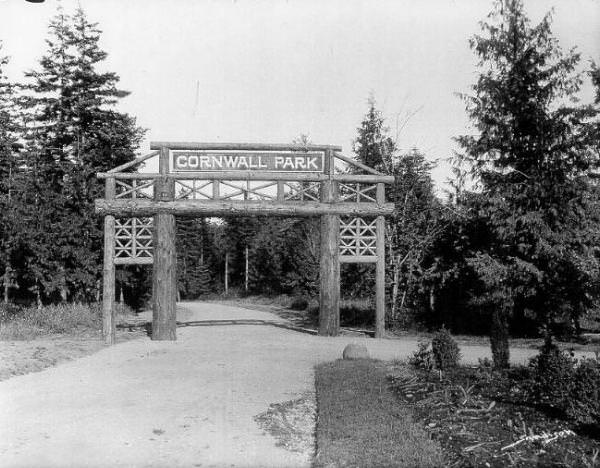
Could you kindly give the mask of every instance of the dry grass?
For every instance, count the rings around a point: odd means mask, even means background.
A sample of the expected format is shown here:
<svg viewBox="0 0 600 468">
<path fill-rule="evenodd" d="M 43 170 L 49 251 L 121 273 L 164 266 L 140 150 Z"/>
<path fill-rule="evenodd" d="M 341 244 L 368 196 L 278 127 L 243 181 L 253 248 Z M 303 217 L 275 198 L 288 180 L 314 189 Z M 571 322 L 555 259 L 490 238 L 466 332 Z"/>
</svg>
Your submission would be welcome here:
<svg viewBox="0 0 600 468">
<path fill-rule="evenodd" d="M 445 466 L 441 448 L 413 418 L 410 408 L 406 405 L 399 402 L 390 389 L 386 377 L 386 368 L 384 364 L 371 360 L 341 361 L 319 365 L 316 370 L 316 386 L 318 407 L 317 426 L 317 453 L 315 467 L 434 467 Z"/>
<path fill-rule="evenodd" d="M 101 330 L 101 306 L 97 304 L 90 305 L 78 304 L 60 304 L 42 307 L 39 311 L 36 307 L 23 308 L 15 311 L 7 312 L 0 317 L 0 340 L 30 340 L 41 336 L 74 333 L 80 334 L 85 333 L 96 333 Z"/>
<path fill-rule="evenodd" d="M 20 307 L 0 305 L 0 341 L 19 340 L 29 340 L 60 335 L 68 335 L 81 337 L 90 336 L 99 336 L 102 328 L 102 307 L 100 303 L 86 304 L 72 303 L 43 306 L 40 310 L 35 307 Z M 117 314 L 117 323 L 127 317 L 133 316 L 133 312 L 127 307 L 118 307 Z"/>
</svg>

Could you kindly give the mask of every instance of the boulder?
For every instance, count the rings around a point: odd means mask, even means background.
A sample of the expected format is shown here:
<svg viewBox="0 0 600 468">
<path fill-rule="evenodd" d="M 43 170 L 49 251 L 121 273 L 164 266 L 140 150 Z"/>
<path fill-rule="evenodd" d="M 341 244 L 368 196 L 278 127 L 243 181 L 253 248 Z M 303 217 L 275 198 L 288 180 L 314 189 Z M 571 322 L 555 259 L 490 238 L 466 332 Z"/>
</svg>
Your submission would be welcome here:
<svg viewBox="0 0 600 468">
<path fill-rule="evenodd" d="M 370 357 L 366 346 L 361 344 L 351 343 L 346 346 L 343 351 L 343 359 L 347 360 L 366 359 Z"/>
</svg>

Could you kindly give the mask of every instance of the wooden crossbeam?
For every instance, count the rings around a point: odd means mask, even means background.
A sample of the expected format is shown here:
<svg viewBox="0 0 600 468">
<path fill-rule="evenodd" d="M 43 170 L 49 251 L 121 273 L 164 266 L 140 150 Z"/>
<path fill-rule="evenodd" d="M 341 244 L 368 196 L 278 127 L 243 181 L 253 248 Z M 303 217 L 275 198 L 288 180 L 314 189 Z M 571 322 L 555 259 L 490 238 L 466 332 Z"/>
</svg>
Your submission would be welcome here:
<svg viewBox="0 0 600 468">
<path fill-rule="evenodd" d="M 391 215 L 394 210 L 394 203 L 379 204 L 371 203 L 352 203 L 295 202 L 260 201 L 256 200 L 241 201 L 233 200 L 181 200 L 165 202 L 150 200 L 121 199 L 117 200 L 95 199 L 96 213 L 103 215 L 112 214 L 119 216 L 150 216 L 162 212 L 178 215 L 200 215 L 217 216 L 238 214 L 242 215 L 265 215 L 306 217 L 327 214 L 334 214 L 346 216 L 384 216 Z"/>
<path fill-rule="evenodd" d="M 178 179 L 175 180 L 176 194 L 175 199 L 182 199 L 186 198 L 191 194 L 193 199 L 196 199 L 196 195 L 200 195 L 207 199 L 211 198 L 212 194 L 207 194 L 201 190 L 214 183 L 213 181 L 200 181 L 202 182 L 198 187 L 196 184 L 197 180 L 187 181 L 187 178 L 182 180 Z M 182 190 L 177 194 L 177 186 L 182 187 Z M 187 182 L 191 182 L 191 186 L 184 182 L 185 179 Z"/>
<path fill-rule="evenodd" d="M 310 200 L 317 201 L 319 200 L 319 188 L 320 188 L 318 183 L 312 183 L 305 187 L 300 187 L 293 185 L 289 183 L 284 183 L 284 187 L 286 186 L 292 189 L 286 194 L 284 194 L 283 199 L 286 200 L 293 200 L 297 198 L 295 197 L 300 197 L 300 200 L 304 200 L 304 196 Z M 317 191 L 316 196 L 310 193 L 311 190 L 315 190 L 315 187 Z"/>
<path fill-rule="evenodd" d="M 371 184 L 361 187 L 361 184 L 359 183 L 350 184 L 340 183 L 340 199 L 341 201 L 353 199 L 358 202 L 363 201 L 376 201 L 376 192 L 377 184 Z M 371 195 L 369 195 L 368 192 L 375 192 Z M 346 190 L 350 193 L 345 193 Z"/>
<path fill-rule="evenodd" d="M 185 175 L 173 173 L 163 175 L 169 179 L 182 180 L 239 180 L 276 181 L 280 180 L 293 182 L 296 181 L 319 182 L 330 180 L 338 182 L 350 183 L 354 182 L 367 184 L 378 183 L 393 184 L 395 179 L 393 176 L 379 175 L 370 175 L 336 174 L 329 175 L 318 173 L 294 173 L 254 171 L 225 171 L 221 172 L 186 172 Z M 154 173 L 110 173 L 104 172 L 96 174 L 99 179 L 108 179 L 113 178 L 118 180 L 135 179 L 143 180 L 159 178 L 162 175 Z"/>
<path fill-rule="evenodd" d="M 154 180 L 145 181 L 133 179 L 132 178 L 131 183 L 124 182 L 120 180 L 116 180 L 116 191 L 115 198 L 125 198 L 129 195 L 131 195 L 130 199 L 131 198 L 151 198 L 150 194 L 143 192 L 143 189 L 148 189 L 154 186 Z"/>
<path fill-rule="evenodd" d="M 379 258 L 376 256 L 365 256 L 349 255 L 345 255 L 341 253 L 339 257 L 340 263 L 376 263 Z"/>
<path fill-rule="evenodd" d="M 108 173 L 117 173 L 135 166 L 149 159 L 158 155 L 160 151 L 154 151 L 146 155 L 139 157 L 134 160 L 116 167 L 108 171 Z"/>
<path fill-rule="evenodd" d="M 326 145 L 312 144 L 308 145 L 286 144 L 245 143 L 214 143 L 192 142 L 181 142 L 155 141 L 150 143 L 150 150 L 160 150 L 162 147 L 170 150 L 215 150 L 238 151 L 296 151 L 300 152 L 319 151 L 325 151 L 329 150 L 336 151 L 341 151 L 342 147 L 331 145 Z"/>
<path fill-rule="evenodd" d="M 344 156 L 336 151 L 335 156 L 335 157 L 349 164 L 359 168 L 371 174 L 382 176 L 384 175 L 384 174 L 349 157 Z"/>
<path fill-rule="evenodd" d="M 266 188 L 272 187 L 277 185 L 277 182 L 273 181 L 269 181 L 256 187 L 250 187 L 247 181 L 246 187 L 241 187 L 235 184 L 230 181 L 221 180 L 220 183 L 228 187 L 235 189 L 235 191 L 231 193 L 223 194 L 219 197 L 222 199 L 232 199 L 237 196 L 242 195 L 246 196 L 250 194 L 255 195 L 261 199 L 267 199 L 272 200 L 276 199 L 276 195 L 271 195 L 259 192 L 259 190 L 263 190 Z"/>
</svg>

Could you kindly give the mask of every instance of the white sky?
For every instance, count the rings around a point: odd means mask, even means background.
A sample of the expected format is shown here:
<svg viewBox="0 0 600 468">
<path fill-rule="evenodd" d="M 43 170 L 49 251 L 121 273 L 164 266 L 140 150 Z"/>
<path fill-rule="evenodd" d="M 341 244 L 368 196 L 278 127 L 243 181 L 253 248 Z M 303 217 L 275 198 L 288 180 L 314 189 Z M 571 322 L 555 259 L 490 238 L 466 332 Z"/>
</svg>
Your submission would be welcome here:
<svg viewBox="0 0 600 468">
<path fill-rule="evenodd" d="M 398 145 L 405 149 L 416 146 L 425 151 L 429 158 L 441 160 L 433 176 L 440 185 L 449 175 L 447 159 L 455 146 L 451 138 L 469 131 L 463 103 L 453 93 L 467 92 L 476 79 L 475 59 L 467 43 L 491 8 L 492 0 L 287 0 L 254 1 L 178 0 L 62 0 L 62 5 L 69 14 L 79 3 L 103 31 L 101 45 L 109 54 L 105 67 L 121 76 L 121 87 L 133 93 L 121 102 L 118 109 L 136 116 L 140 125 L 149 129 L 141 153 L 147 152 L 150 140 L 287 143 L 301 133 L 308 133 L 314 143 L 342 145 L 345 154 L 351 154 L 351 142 L 367 109 L 368 94 L 372 92 L 394 134 L 397 117 L 420 109 L 400 134 Z M 0 0 L 0 39 L 3 43 L 3 54 L 10 55 L 9 78 L 20 81 L 23 71 L 34 68 L 45 49 L 48 20 L 56 13 L 57 0 L 34 4 L 19 0 Z M 577 46 L 586 67 L 591 57 L 600 63 L 600 0 L 526 0 L 526 9 L 534 22 L 554 6 L 554 31 L 564 49 Z M 591 101 L 592 89 L 587 83 L 582 98 Z"/>
</svg>

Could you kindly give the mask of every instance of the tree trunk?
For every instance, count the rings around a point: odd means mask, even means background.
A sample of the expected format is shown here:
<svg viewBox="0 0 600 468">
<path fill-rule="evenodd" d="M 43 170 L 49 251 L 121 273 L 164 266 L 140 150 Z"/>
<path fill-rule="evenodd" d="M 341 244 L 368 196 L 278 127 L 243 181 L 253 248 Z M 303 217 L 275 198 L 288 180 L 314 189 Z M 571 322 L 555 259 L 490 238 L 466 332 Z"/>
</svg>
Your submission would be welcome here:
<svg viewBox="0 0 600 468">
<path fill-rule="evenodd" d="M 7 304 L 8 302 L 9 296 L 10 280 L 9 280 L 11 269 L 9 265 L 8 264 L 5 268 L 4 281 L 4 303 Z"/>
<path fill-rule="evenodd" d="M 230 253 L 226 252 L 225 257 L 225 271 L 224 280 L 225 294 L 229 293 L 228 292 L 228 274 L 229 276 L 228 268 L 229 258 L 229 254 Z"/>
<path fill-rule="evenodd" d="M 393 321 L 396 321 L 398 309 L 397 304 L 399 289 L 399 271 L 400 267 L 397 260 L 394 262 L 393 275 L 392 298 L 391 316 Z"/>
<path fill-rule="evenodd" d="M 101 283 L 99 279 L 97 279 L 96 282 L 95 294 L 95 298 L 96 302 L 99 302 L 100 300 L 101 289 L 100 284 Z"/>
<path fill-rule="evenodd" d="M 505 369 L 509 367 L 509 339 L 508 314 L 505 308 L 498 306 L 494 306 L 492 313 L 492 317 L 490 335 L 491 350 L 492 352 L 494 368 L 501 369 Z"/>
<path fill-rule="evenodd" d="M 245 291 L 247 294 L 249 287 L 249 250 L 247 245 L 246 244 L 245 251 Z"/>
<path fill-rule="evenodd" d="M 66 277 L 63 266 L 60 268 L 61 278 L 61 283 L 60 290 L 61 302 L 67 302 L 68 294 L 68 290 L 66 284 Z"/>
<path fill-rule="evenodd" d="M 124 313 L 124 297 L 123 290 L 123 286 L 121 283 L 120 288 L 119 299 L 121 315 L 122 314 Z"/>
<path fill-rule="evenodd" d="M 35 286 L 36 302 L 37 306 L 37 310 L 41 310 L 42 308 L 41 294 L 40 292 L 39 281 L 37 281 Z"/>
</svg>

